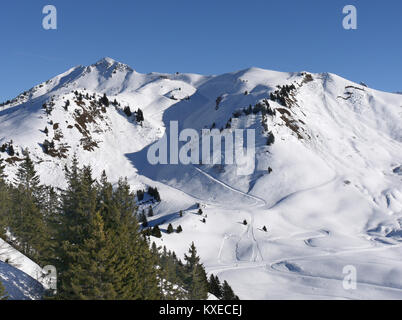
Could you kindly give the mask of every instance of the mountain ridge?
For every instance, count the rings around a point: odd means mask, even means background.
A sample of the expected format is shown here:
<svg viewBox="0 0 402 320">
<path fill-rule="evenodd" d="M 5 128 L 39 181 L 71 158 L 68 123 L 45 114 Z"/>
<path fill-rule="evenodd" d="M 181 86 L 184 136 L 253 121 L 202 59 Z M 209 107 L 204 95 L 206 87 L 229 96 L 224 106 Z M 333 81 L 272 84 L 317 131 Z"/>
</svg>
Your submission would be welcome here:
<svg viewBox="0 0 402 320">
<path fill-rule="evenodd" d="M 295 297 L 363 298 L 373 295 L 398 298 L 402 290 L 402 283 L 393 274 L 401 275 L 396 260 L 401 257 L 402 185 L 398 169 L 402 164 L 402 96 L 375 90 L 330 73 L 315 74 L 306 72 L 285 73 L 253 68 L 217 75 L 138 73 L 128 66 L 109 58 L 104 58 L 89 66 L 77 66 L 39 85 L 0 109 L 0 146 L 6 145 L 0 156 L 7 161 L 7 172 L 11 180 L 16 171 L 23 149 L 28 148 L 44 183 L 63 188 L 64 168 L 75 153 L 81 165 L 91 165 L 97 178 L 104 169 L 114 184 L 121 177 L 126 177 L 134 190 L 145 189 L 150 185 L 159 189 L 163 201 L 153 204 L 155 215 L 149 222 L 166 228 L 169 223 L 182 225 L 184 230 L 181 234 L 163 235 L 162 239 L 152 239 L 182 255 L 191 241 L 195 242 L 208 272 L 214 272 L 231 283 L 241 298 L 271 299 L 287 297 L 291 292 Z M 171 121 L 178 121 L 180 129 L 191 128 L 199 132 L 203 129 L 250 129 L 256 132 L 255 170 L 249 175 L 237 176 L 237 165 L 151 165 L 146 157 L 150 146 L 169 134 Z M 342 290 L 342 269 L 345 264 L 357 265 L 362 279 L 362 288 L 353 293 Z M 201 203 L 207 223 L 201 223 L 196 211 L 196 203 Z M 376 267 L 376 252 L 387 263 Z M 144 120 L 138 122 L 139 109 L 143 112 Z M 11 140 L 15 154 L 9 154 Z M 331 254 L 342 257 L 336 262 Z M 262 231 L 263 226 L 268 226 L 268 232 Z M 389 282 L 396 290 L 390 290 Z M 377 287 L 366 284 L 375 283 Z"/>
</svg>

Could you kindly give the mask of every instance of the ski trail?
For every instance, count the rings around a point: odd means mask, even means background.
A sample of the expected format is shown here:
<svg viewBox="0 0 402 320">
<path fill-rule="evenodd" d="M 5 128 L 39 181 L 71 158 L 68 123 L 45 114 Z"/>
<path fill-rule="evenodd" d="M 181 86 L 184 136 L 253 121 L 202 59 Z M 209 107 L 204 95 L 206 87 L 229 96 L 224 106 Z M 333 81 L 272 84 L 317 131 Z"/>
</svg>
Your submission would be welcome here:
<svg viewBox="0 0 402 320">
<path fill-rule="evenodd" d="M 293 276 L 299 278 L 305 278 L 328 281 L 342 282 L 345 279 L 340 279 L 327 277 L 323 276 L 317 276 L 305 274 L 297 273 L 292 273 L 291 271 L 287 272 L 285 271 L 272 268 L 275 272 L 281 273 L 288 276 Z M 378 284 L 371 283 L 359 281 L 356 282 L 357 286 L 366 286 L 378 288 L 392 291 L 401 292 L 402 294 L 402 289 L 400 288 L 393 287 L 380 285 Z"/>
<path fill-rule="evenodd" d="M 247 236 L 247 240 L 248 239 L 253 242 L 252 248 L 252 252 L 251 256 L 250 261 L 257 262 L 258 260 L 263 261 L 264 259 L 257 240 L 254 233 L 254 217 L 253 213 L 248 210 L 250 217 L 250 221 L 247 226 L 247 230 L 241 235 L 239 241 L 237 241 L 235 248 L 235 253 L 237 261 L 241 261 L 239 253 L 239 247 L 242 240 Z M 232 187 L 218 179 L 215 178 L 201 169 L 194 166 L 196 170 L 211 180 L 219 184 L 232 191 L 252 199 L 255 201 L 255 207 L 265 207 L 267 204 L 265 200 L 261 198 L 254 196 L 248 194 L 242 191 Z M 220 258 L 225 241 L 227 240 L 226 235 L 222 241 L 219 256 Z M 219 258 L 220 262 L 222 260 Z"/>
<path fill-rule="evenodd" d="M 218 261 L 221 265 L 222 263 L 222 254 L 225 243 L 225 241 L 230 237 L 226 234 L 225 234 L 223 239 L 222 240 L 218 254 Z"/>
<path fill-rule="evenodd" d="M 209 272 L 219 273 L 220 272 L 238 269 L 249 269 L 264 268 L 269 272 L 280 273 L 288 276 L 292 276 L 298 278 L 302 278 L 319 279 L 327 281 L 335 281 L 339 282 L 340 280 L 334 278 L 310 275 L 294 272 L 288 272 L 275 268 L 279 263 L 314 258 L 371 251 L 384 250 L 402 246 L 402 245 L 395 245 L 388 247 L 373 247 L 354 249 L 342 251 L 335 253 L 327 253 L 301 257 L 290 257 L 286 259 L 280 259 L 267 264 L 264 259 L 254 232 L 254 216 L 251 210 L 246 210 L 250 215 L 250 221 L 245 232 L 241 236 L 235 247 L 236 262 L 230 265 L 220 267 L 210 268 Z M 255 200 L 255 207 L 262 207 L 267 206 L 266 200 L 253 196 L 234 188 L 219 180 L 213 177 L 199 168 L 195 167 L 196 170 L 215 182 L 235 192 Z M 239 260 L 239 248 L 241 241 L 245 239 L 253 242 L 250 260 L 249 262 Z M 290 197 L 300 193 L 310 191 L 327 185 L 337 180 L 336 174 L 332 179 L 317 186 L 294 192 L 281 199 L 268 209 L 271 209 Z M 402 293 L 402 289 L 361 282 L 358 282 L 359 285 L 363 285 L 389 290 L 393 290 Z M 299 239 L 304 241 L 306 245 L 309 245 L 308 240 L 328 236 L 328 232 L 321 230 L 318 235 Z M 219 263 L 222 263 L 221 256 L 226 241 L 228 238 L 226 235 L 222 241 L 219 253 Z"/>
<path fill-rule="evenodd" d="M 271 270 L 269 270 L 269 266 L 267 264 L 266 267 L 268 272 L 273 271 L 283 274 L 287 276 L 293 276 L 299 278 L 306 278 L 319 280 L 330 281 L 342 282 L 344 279 L 340 279 L 322 276 L 312 275 L 307 274 L 298 272 L 294 272 L 290 271 L 289 272 L 285 271 L 275 268 L 275 264 L 270 266 Z M 357 286 L 368 286 L 383 289 L 394 291 L 402 293 L 402 288 L 393 287 L 381 285 L 373 283 L 366 282 L 360 281 L 356 281 Z"/>
<path fill-rule="evenodd" d="M 193 166 L 196 170 L 202 174 L 207 177 L 211 180 L 219 184 L 232 191 L 240 194 L 251 199 L 261 204 L 258 206 L 266 206 L 267 204 L 265 200 L 261 198 L 248 194 L 231 186 L 220 180 L 216 178 L 215 178 L 201 169 L 195 166 Z"/>
<path fill-rule="evenodd" d="M 234 270 L 252 269 L 265 268 L 266 272 L 273 273 L 279 273 L 283 275 L 298 278 L 303 278 L 316 279 L 326 281 L 337 281 L 335 282 L 344 281 L 339 279 L 322 276 L 317 276 L 300 273 L 291 271 L 287 272 L 276 268 L 275 265 L 285 262 L 301 260 L 311 258 L 356 253 L 387 250 L 388 249 L 402 247 L 402 244 L 383 247 L 372 247 L 357 249 L 341 251 L 336 253 L 330 253 L 315 255 L 296 257 L 285 259 L 277 260 L 269 264 L 262 262 L 263 263 L 249 262 L 244 262 L 236 263 L 232 265 L 224 266 L 217 266 L 208 268 L 208 272 L 218 274 L 222 272 Z M 372 283 L 362 282 L 357 282 L 357 285 L 372 287 L 391 291 L 402 292 L 402 288 L 390 287 Z"/>
<path fill-rule="evenodd" d="M 315 255 L 301 256 L 296 257 L 282 258 L 271 263 L 271 266 L 284 262 L 295 261 L 313 258 L 325 257 L 332 256 L 337 256 L 354 253 L 370 252 L 377 251 L 381 251 L 386 250 L 392 248 L 397 248 L 402 247 L 402 244 L 395 244 L 397 245 L 383 246 L 372 246 L 364 248 L 351 249 L 337 252 L 329 252 Z"/>
<path fill-rule="evenodd" d="M 253 255 L 252 259 L 255 263 L 256 262 L 258 261 L 258 257 L 262 262 L 264 260 L 263 257 L 262 253 L 259 246 L 258 242 L 256 239 L 254 232 L 254 216 L 251 212 L 250 214 L 251 219 L 250 224 L 250 226 L 248 234 L 249 238 L 251 238 L 253 242 Z"/>
<path fill-rule="evenodd" d="M 271 210 L 278 206 L 279 204 L 288 199 L 299 194 L 321 188 L 332 183 L 336 181 L 338 177 L 338 175 L 333 175 L 335 176 L 328 181 L 327 181 L 316 186 L 311 187 L 293 192 L 283 197 L 277 201 L 271 206 L 270 205 L 269 210 Z"/>
</svg>

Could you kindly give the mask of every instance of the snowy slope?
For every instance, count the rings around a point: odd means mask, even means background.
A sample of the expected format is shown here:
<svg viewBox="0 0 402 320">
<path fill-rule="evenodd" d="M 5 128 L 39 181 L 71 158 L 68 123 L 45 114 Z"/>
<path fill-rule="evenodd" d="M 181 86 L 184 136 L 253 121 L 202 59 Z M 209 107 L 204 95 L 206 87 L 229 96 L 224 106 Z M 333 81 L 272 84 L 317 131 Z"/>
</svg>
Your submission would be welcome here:
<svg viewBox="0 0 402 320">
<path fill-rule="evenodd" d="M 141 74 L 124 64 L 105 58 L 91 66 L 74 68 L 28 91 L 0 109 L 0 145 L 12 140 L 15 150 L 21 155 L 21 148 L 29 147 L 44 183 L 63 186 L 63 169 L 75 152 L 82 164 L 91 164 L 97 176 L 104 169 L 115 183 L 120 176 L 127 176 L 134 190 L 149 185 L 158 187 L 163 201 L 154 208 L 156 214 L 150 224 L 160 224 L 164 230 L 170 222 L 175 226 L 182 225 L 184 233 L 167 235 L 155 240 L 182 255 L 194 240 L 207 269 L 228 280 L 241 299 L 302 298 L 402 298 L 401 266 L 402 244 L 402 96 L 378 91 L 356 84 L 332 74 L 284 73 L 253 68 L 217 76 L 205 76 L 190 74 Z M 236 165 L 151 165 L 147 159 L 148 149 L 166 134 L 169 139 L 170 122 L 177 120 L 181 129 L 225 128 L 230 118 L 232 129 L 256 129 L 256 168 L 250 175 L 238 176 Z M 265 100 L 276 113 L 262 118 L 261 113 L 233 117 L 233 113 Z M 357 290 L 345 290 L 342 285 L 343 268 L 349 264 L 357 268 Z M 295 85 L 285 104 L 270 100 L 270 95 L 283 85 Z M 128 105 L 133 112 L 140 108 L 144 111 L 145 122 L 141 125 L 122 111 Z M 42 145 L 45 139 L 54 140 L 57 151 L 54 156 L 43 154 Z M 0 153 L 9 163 L 7 170 L 12 179 L 20 155 L 12 157 Z M 93 103 L 102 97 L 105 92 L 110 102 L 116 99 L 117 105 L 101 109 Z M 275 135 L 275 144 L 266 146 L 267 134 L 264 125 Z M 196 214 L 196 203 L 201 203 L 206 221 Z M 80 103 L 74 90 L 85 97 Z M 48 114 L 44 111 L 43 104 L 53 110 Z M 179 209 L 184 211 L 183 217 L 179 217 Z M 261 231 L 265 225 L 269 232 Z M 65 109 L 67 99 L 71 104 Z M 246 218 L 247 226 L 241 224 Z"/>
<path fill-rule="evenodd" d="M 38 265 L 23 255 L 1 239 L 0 240 L 0 281 L 4 284 L 8 299 L 15 300 L 31 300 L 40 299 L 44 291 L 47 286 L 44 280 L 42 270 Z"/>
</svg>

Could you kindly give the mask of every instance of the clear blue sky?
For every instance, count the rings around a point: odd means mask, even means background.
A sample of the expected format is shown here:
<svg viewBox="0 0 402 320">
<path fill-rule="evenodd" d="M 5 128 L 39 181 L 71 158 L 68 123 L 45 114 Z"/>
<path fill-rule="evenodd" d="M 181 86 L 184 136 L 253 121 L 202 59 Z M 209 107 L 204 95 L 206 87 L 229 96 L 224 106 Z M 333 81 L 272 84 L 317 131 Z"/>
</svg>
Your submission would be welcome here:
<svg viewBox="0 0 402 320">
<path fill-rule="evenodd" d="M 289 0 L 285 1 L 255 0 L 142 0 L 116 0 L 112 1 L 100 0 L 15 0 L 1 1 L 0 8 L 0 102 L 11 97 L 74 66 L 92 64 L 101 57 L 108 56 L 128 64 L 139 72 L 187 72 L 207 74 L 216 74 L 238 70 L 252 66 L 283 71 L 332 72 L 358 82 L 363 81 L 373 88 L 389 91 L 402 91 L 402 0 L 369 1 L 343 0 Z M 58 10 L 58 31 L 45 31 L 42 27 L 42 7 L 47 4 L 54 4 Z M 342 28 L 342 8 L 348 4 L 356 5 L 358 12 L 358 30 L 348 32 Z"/>
</svg>

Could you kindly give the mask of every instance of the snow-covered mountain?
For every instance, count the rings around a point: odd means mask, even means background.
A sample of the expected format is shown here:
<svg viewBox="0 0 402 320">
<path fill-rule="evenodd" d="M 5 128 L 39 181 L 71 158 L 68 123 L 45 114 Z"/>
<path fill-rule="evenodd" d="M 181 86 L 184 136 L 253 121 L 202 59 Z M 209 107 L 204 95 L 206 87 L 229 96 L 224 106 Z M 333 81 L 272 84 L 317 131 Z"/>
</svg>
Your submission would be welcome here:
<svg viewBox="0 0 402 320">
<path fill-rule="evenodd" d="M 208 272 L 212 272 L 229 281 L 241 299 L 313 298 L 402 298 L 402 95 L 377 91 L 332 74 L 284 73 L 254 68 L 216 76 L 205 76 L 193 74 L 140 74 L 125 64 L 106 58 L 88 67 L 79 66 L 31 89 L 0 107 L 0 135 L 1 157 L 6 159 L 8 175 L 12 178 L 20 161 L 22 149 L 29 148 L 43 183 L 64 186 L 64 167 L 76 153 L 81 164 L 90 164 L 97 176 L 105 169 L 112 182 L 125 175 L 134 189 L 157 186 L 163 200 L 155 206 L 151 224 L 160 224 L 162 231 L 170 223 L 184 227 L 181 234 L 165 234 L 156 242 L 176 251 L 180 257 L 194 240 Z M 169 140 L 170 121 L 178 121 L 179 129 L 192 128 L 200 132 L 203 128 L 254 129 L 256 133 L 255 170 L 247 175 L 237 175 L 237 165 L 151 165 L 147 158 L 149 148 L 166 134 Z M 344 290 L 344 266 L 355 266 L 357 273 L 357 290 Z M 145 120 L 138 124 L 133 113 L 141 108 Z M 196 203 L 200 203 L 207 223 L 198 215 Z M 107 107 L 101 102 L 104 93 L 111 104 Z M 267 139 L 273 135 L 275 142 L 267 146 Z M 7 153 L 11 144 L 15 153 Z"/>
</svg>

